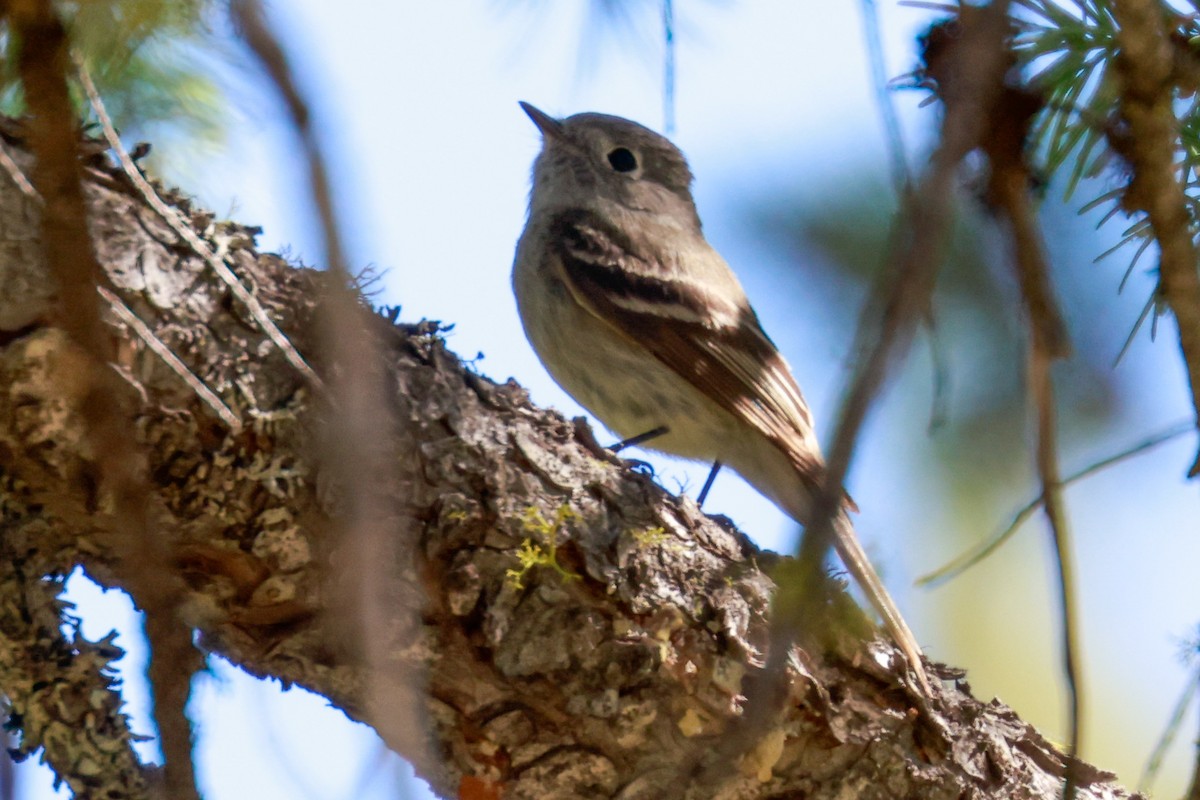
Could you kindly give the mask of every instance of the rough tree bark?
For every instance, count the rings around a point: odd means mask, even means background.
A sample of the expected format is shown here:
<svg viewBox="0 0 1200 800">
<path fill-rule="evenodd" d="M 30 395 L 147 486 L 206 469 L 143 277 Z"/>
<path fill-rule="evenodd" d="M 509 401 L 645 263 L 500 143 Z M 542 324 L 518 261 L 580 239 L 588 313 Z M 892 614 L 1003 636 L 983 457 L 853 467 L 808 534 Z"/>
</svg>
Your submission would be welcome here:
<svg viewBox="0 0 1200 800">
<path fill-rule="evenodd" d="M 917 712 L 896 676 L 902 657 L 879 636 L 824 635 L 790 657 L 786 694 L 758 745 L 714 773 L 721 735 L 736 725 L 746 687 L 764 661 L 771 566 L 779 561 L 719 519 L 711 518 L 597 448 L 585 426 L 532 406 L 522 388 L 481 377 L 447 350 L 433 325 L 398 325 L 363 308 L 362 328 L 382 343 L 402 441 L 394 445 L 410 515 L 396 521 L 396 550 L 385 554 L 397 584 L 382 603 L 420 591 L 419 625 L 397 608 L 396 624 L 379 631 L 387 658 L 365 662 L 348 643 L 333 597 L 349 542 L 329 536 L 338 514 L 338 477 L 323 472 L 314 433 L 337 422 L 229 291 L 101 156 L 87 170 L 92 235 L 111 290 L 242 420 L 233 430 L 124 322 L 110 314 L 132 436 L 144 449 L 157 517 L 188 587 L 187 620 L 206 649 L 253 674 L 307 687 L 376 729 L 445 797 L 566 798 L 1052 798 L 1061 785 L 1062 754 L 1004 705 L 975 701 L 958 671 L 932 665 L 946 683 L 928 714 Z M 136 759 L 112 674 L 116 643 L 64 634 L 63 577 L 79 566 L 102 585 L 120 588 L 111 506 L 98 487 L 80 421 L 79 356 L 55 322 L 55 296 L 37 237 L 38 205 L 8 176 L 0 175 L 0 683 L 23 754 L 38 750 L 79 797 L 151 797 L 157 777 Z M 339 366 L 323 362 L 312 324 L 323 276 L 254 250 L 254 230 L 225 222 L 172 196 L 198 232 L 217 249 L 328 381 Z M 1082 767 L 1081 798 L 1130 797 L 1108 774 Z M 388 692 L 418 692 L 428 713 L 424 720 L 389 717 Z M 555 561 L 521 570 L 518 554 L 525 539 Z M 698 774 L 724 774 L 719 784 L 695 785 Z M 844 618 L 848 599 L 833 600 Z"/>
</svg>

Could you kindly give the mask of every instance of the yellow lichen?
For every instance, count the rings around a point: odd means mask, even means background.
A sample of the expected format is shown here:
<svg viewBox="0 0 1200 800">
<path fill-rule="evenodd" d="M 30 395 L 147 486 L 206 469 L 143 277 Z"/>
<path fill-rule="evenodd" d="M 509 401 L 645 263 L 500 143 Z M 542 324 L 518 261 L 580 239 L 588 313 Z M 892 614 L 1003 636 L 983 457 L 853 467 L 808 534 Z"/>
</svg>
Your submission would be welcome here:
<svg viewBox="0 0 1200 800">
<path fill-rule="evenodd" d="M 564 503 L 556 510 L 553 521 L 547 520 L 539 508 L 530 506 L 522 515 L 522 526 L 531 536 L 525 538 L 515 553 L 521 568 L 506 570 L 506 582 L 515 589 L 524 589 L 524 577 L 532 569 L 539 566 L 551 568 L 558 573 L 563 580 L 573 580 L 581 577 L 561 565 L 558 560 L 559 531 L 567 522 L 578 519 L 578 514 Z M 540 539 L 542 543 L 534 543 L 534 538 Z"/>
<path fill-rule="evenodd" d="M 786 733 L 781 729 L 775 729 L 762 737 L 752 751 L 744 756 L 739 765 L 741 772 L 746 775 L 754 775 L 760 783 L 769 783 L 773 776 L 773 769 L 780 759 L 783 753 L 786 740 Z"/>
<path fill-rule="evenodd" d="M 683 736 L 690 738 L 700 735 L 704 730 L 704 725 L 698 713 L 692 708 L 688 708 L 683 715 L 677 722 L 677 727 Z"/>
</svg>

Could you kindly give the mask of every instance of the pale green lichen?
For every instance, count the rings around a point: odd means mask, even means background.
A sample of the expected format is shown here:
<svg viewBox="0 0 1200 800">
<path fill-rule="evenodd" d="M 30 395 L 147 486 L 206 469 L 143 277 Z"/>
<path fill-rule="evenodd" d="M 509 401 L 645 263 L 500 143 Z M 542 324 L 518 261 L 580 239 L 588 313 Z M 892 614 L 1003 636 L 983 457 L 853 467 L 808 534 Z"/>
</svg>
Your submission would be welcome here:
<svg viewBox="0 0 1200 800">
<path fill-rule="evenodd" d="M 639 546 L 643 547 L 647 547 L 664 545 L 667 541 L 667 537 L 665 529 L 661 526 L 632 531 L 632 536 Z"/>
<path fill-rule="evenodd" d="M 629 532 L 639 549 L 660 548 L 673 553 L 681 553 L 685 551 L 685 547 L 678 540 L 671 536 L 662 525 L 649 528 L 644 528 Z"/>
<path fill-rule="evenodd" d="M 241 473 L 246 479 L 257 482 L 275 497 L 281 499 L 289 499 L 295 496 L 309 476 L 307 467 L 297 464 L 290 455 L 268 455 L 262 452 L 254 454 L 250 463 L 242 468 Z"/>
</svg>

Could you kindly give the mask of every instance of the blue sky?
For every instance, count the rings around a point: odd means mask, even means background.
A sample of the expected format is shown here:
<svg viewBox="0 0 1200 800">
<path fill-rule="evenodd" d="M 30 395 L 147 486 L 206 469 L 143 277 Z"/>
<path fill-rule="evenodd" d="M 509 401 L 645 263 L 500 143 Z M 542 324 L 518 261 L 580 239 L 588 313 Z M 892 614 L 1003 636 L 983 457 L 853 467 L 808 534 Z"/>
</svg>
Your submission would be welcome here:
<svg viewBox="0 0 1200 800">
<path fill-rule="evenodd" d="M 402 305 L 405 319 L 427 317 L 457 324 L 448 344 L 499 381 L 514 376 L 540 402 L 576 415 L 580 409 L 551 382 L 524 340 L 509 287 L 511 253 L 524 221 L 530 164 L 539 146 L 538 134 L 516 103 L 524 99 L 556 115 L 595 109 L 662 128 L 661 47 L 654 3 L 627 28 L 585 29 L 584 3 L 453 0 L 431 3 L 296 0 L 274 13 L 312 95 L 333 161 L 352 263 L 389 269 L 379 302 Z M 798 374 L 826 434 L 846 370 L 849 345 L 824 333 L 844 323 L 810 301 L 778 291 L 778 269 L 797 254 L 772 252 L 746 223 L 746 202 L 798 185 L 810 196 L 835 193 L 854 171 L 876 174 L 885 186 L 887 166 L 857 3 L 677 2 L 678 38 L 676 141 L 691 160 L 705 233 L 740 275 L 763 320 Z M 997 695 L 1060 741 L 1064 732 L 1047 549 L 1038 520 L 998 556 L 944 589 L 916 590 L 911 581 L 1004 521 L 986 517 L 962 537 L 946 533 L 972 515 L 938 504 L 921 461 L 931 453 L 891 434 L 927 414 L 929 358 L 918 345 L 912 362 L 869 422 L 850 487 L 862 508 L 858 529 L 932 657 L 969 668 L 972 687 L 983 700 Z M 1200 557 L 1195 490 L 1181 480 L 1193 443 L 1180 442 L 1094 478 L 1068 493 L 1083 591 L 1086 686 L 1091 702 L 1086 755 L 1132 784 L 1187 675 L 1176 657 L 1180 639 L 1193 629 L 1200 593 L 1193 574 Z M 235 798 L 395 798 L 402 764 L 382 750 L 372 734 L 310 695 L 279 692 L 218 661 L 197 683 L 198 755 L 208 800 Z M 243 101 L 227 150 L 218 160 L 183 166 L 176 180 L 219 213 L 264 227 L 263 247 L 288 249 L 315 265 L 322 257 L 294 144 L 271 105 Z M 1181 372 L 1167 323 L 1156 346 L 1141 338 L 1121 368 L 1133 412 L 1128 433 L 1070 455 L 1076 467 L 1188 413 Z M 706 508 L 730 515 L 763 546 L 787 550 L 796 531 L 778 511 L 732 475 L 721 475 Z M 925 11 L 885 5 L 882 10 L 889 75 L 907 72 L 915 61 L 914 37 L 929 18 Z M 102 597 L 78 580 L 73 588 L 94 637 L 117 625 L 135 663 L 139 648 L 129 610 L 114 592 Z M 919 165 L 933 113 L 898 95 L 914 163 Z M 665 487 L 700 486 L 705 468 L 658 461 Z M 1164 795 L 1182 793 L 1188 748 L 1179 746 L 1158 789 Z M 1118 342 L 1136 314 L 1137 301 L 1114 301 L 1112 328 Z M 49 796 L 45 772 L 22 771 L 26 798 Z M 1006 506 L 1016 508 L 1033 492 L 1032 484 L 1020 481 Z M 1094 273 L 1115 290 L 1120 264 Z"/>
</svg>

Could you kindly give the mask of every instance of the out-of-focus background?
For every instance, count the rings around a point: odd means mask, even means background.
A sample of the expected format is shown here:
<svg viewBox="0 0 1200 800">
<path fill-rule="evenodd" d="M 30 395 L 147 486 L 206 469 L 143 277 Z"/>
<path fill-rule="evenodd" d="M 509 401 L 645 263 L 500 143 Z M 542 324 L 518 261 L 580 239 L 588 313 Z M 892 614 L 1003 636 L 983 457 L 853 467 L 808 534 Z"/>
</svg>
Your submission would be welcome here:
<svg viewBox="0 0 1200 800">
<path fill-rule="evenodd" d="M 269 10 L 311 100 L 329 153 L 353 266 L 385 270 L 375 301 L 403 307 L 402 317 L 455 323 L 448 345 L 494 379 L 516 378 L 542 404 L 582 413 L 549 379 L 525 341 L 508 284 L 513 247 L 522 227 L 538 133 L 516 104 L 523 99 L 559 116 L 592 109 L 630 117 L 661 131 L 664 123 L 662 3 L 626 0 L 445 0 L 435 3 L 295 0 Z M 676 47 L 675 140 L 691 160 L 699 209 L 709 239 L 738 272 L 768 331 L 788 358 L 827 436 L 848 369 L 854 327 L 866 284 L 879 266 L 895 202 L 859 3 L 674 2 Z M 979 698 L 998 697 L 1055 740 L 1066 736 L 1050 545 L 1040 517 L 984 563 L 939 589 L 915 589 L 913 580 L 1006 525 L 1016 509 L 1036 495 L 1029 418 L 1022 398 L 1023 330 L 1005 244 L 965 188 L 954 248 L 943 269 L 934 312 L 946 386 L 936 392 L 932 340 L 925 335 L 869 420 L 849 485 L 862 510 L 857 528 L 931 658 L 964 667 Z M 1134 785 L 1189 676 L 1182 651 L 1194 639 L 1200 598 L 1197 493 L 1183 478 L 1196 444 L 1186 436 L 1072 486 L 1067 493 L 1081 591 L 1085 758 Z M 1173 323 L 1162 320 L 1156 344 L 1143 329 L 1118 365 L 1113 364 L 1153 288 L 1154 276 L 1140 266 L 1118 294 L 1131 251 L 1093 262 L 1120 237 L 1120 219 L 1096 230 L 1101 211 L 1080 216 L 1076 209 L 1113 183 L 1084 184 L 1067 203 L 1061 185 L 1048 185 L 1042 224 L 1077 352 L 1058 372 L 1064 468 L 1067 473 L 1139 442 L 1190 414 Z M 427 790 L 374 736 L 317 697 L 260 682 L 215 658 L 197 679 L 194 703 L 201 785 L 207 799 L 427 797 Z M 176 98 L 222 109 L 207 134 L 172 122 L 126 128 L 127 139 L 154 141 L 153 168 L 219 214 L 263 227 L 260 245 L 320 266 L 323 246 L 307 198 L 304 166 L 280 108 L 249 60 L 215 22 L 223 55 L 197 46 L 193 62 L 225 95 Z M 118 628 L 134 725 L 149 734 L 139 623 L 125 598 L 75 577 L 70 592 L 91 638 Z M 732 474 L 722 473 L 705 507 L 730 516 L 763 547 L 787 551 L 797 538 L 794 526 Z M 933 12 L 881 2 L 879 10 L 888 77 L 909 72 Z M 936 134 L 937 112 L 918 92 L 896 92 L 910 164 L 920 171 Z M 1153 788 L 1161 798 L 1183 794 L 1195 729 L 1193 713 Z M 664 487 L 696 493 L 707 468 L 649 456 Z M 50 772 L 31 763 L 17 768 L 20 798 L 54 797 Z M 942 423 L 930 427 L 935 406 L 945 407 Z"/>
</svg>

